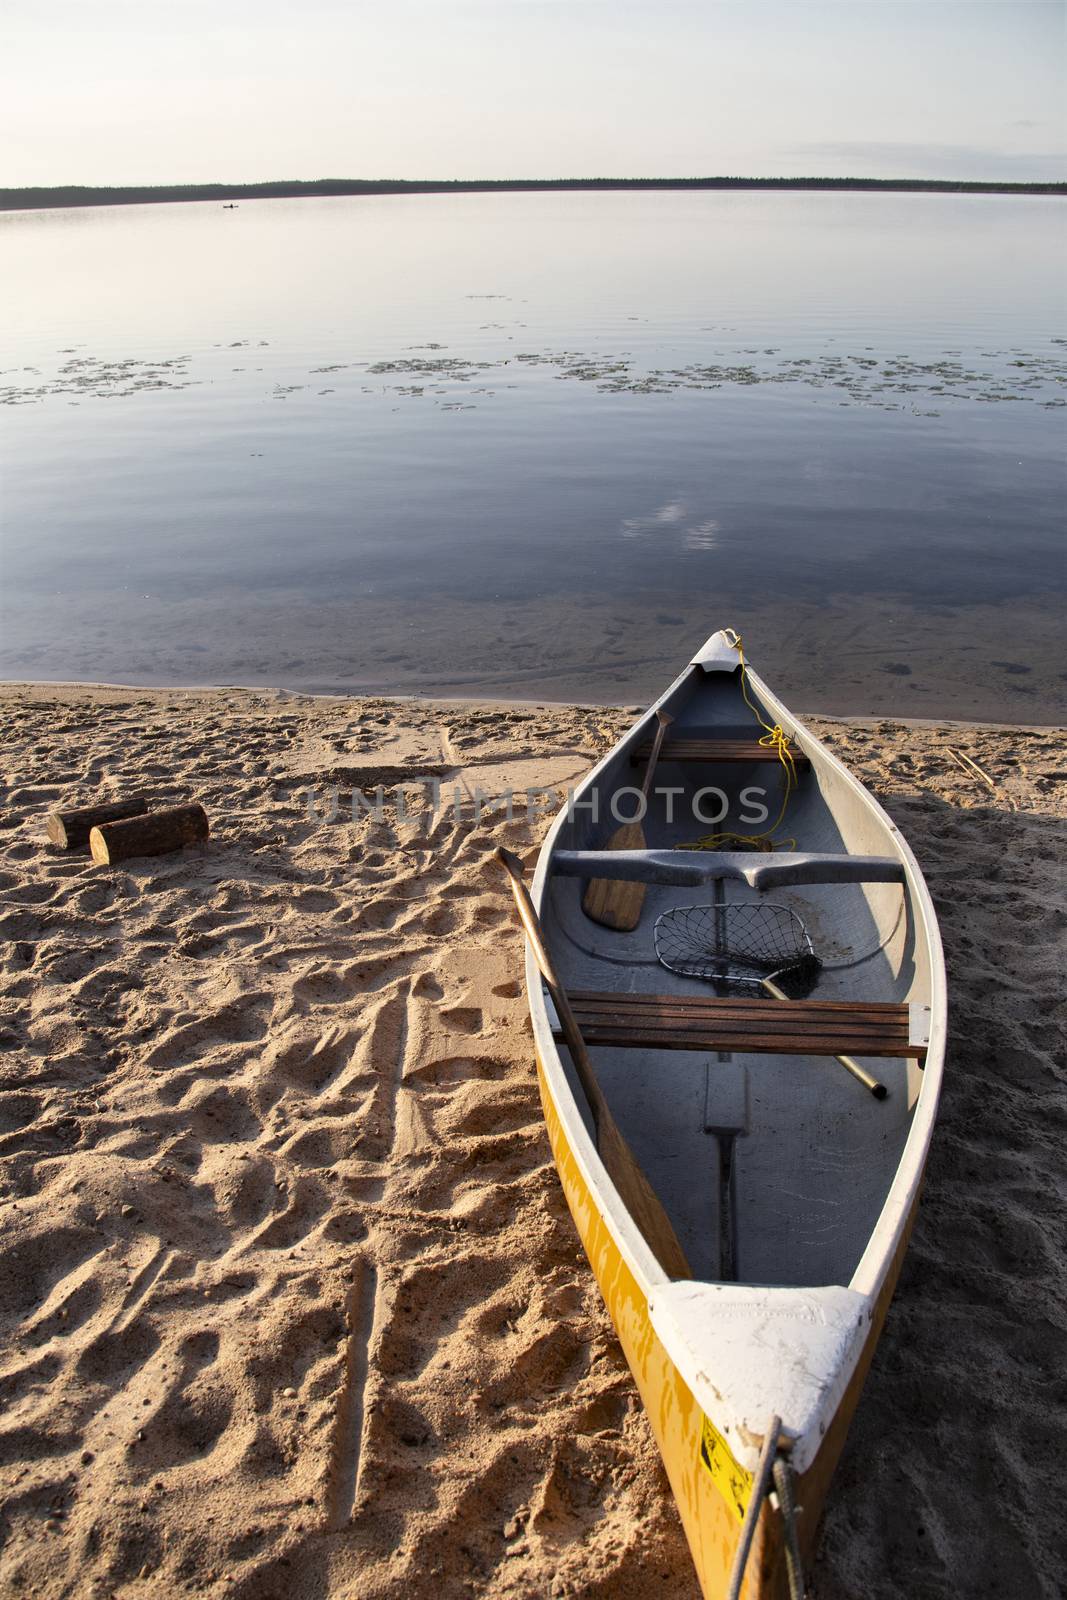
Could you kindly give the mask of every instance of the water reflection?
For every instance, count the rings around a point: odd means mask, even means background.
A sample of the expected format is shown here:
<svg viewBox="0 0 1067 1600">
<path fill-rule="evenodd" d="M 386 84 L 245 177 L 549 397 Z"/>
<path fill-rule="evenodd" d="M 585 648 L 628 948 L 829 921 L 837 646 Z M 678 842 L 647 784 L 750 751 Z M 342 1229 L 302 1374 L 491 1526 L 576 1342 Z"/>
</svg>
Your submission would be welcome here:
<svg viewBox="0 0 1067 1600">
<path fill-rule="evenodd" d="M 391 197 L 205 206 L 119 208 L 0 216 L 5 299 L 16 310 L 0 388 L 5 449 L 0 672 L 7 675 L 337 683 L 583 695 L 611 657 L 606 698 L 627 698 L 676 661 L 685 640 L 661 623 L 634 650 L 633 608 L 679 618 L 685 636 L 745 612 L 781 641 L 799 605 L 818 617 L 867 616 L 874 640 L 905 627 L 945 682 L 974 682 L 970 653 L 986 608 L 1014 607 L 1006 622 L 1029 674 L 994 672 L 986 695 L 964 694 L 975 715 L 1029 697 L 1032 715 L 1053 715 L 1063 688 L 1052 669 L 1050 620 L 1063 586 L 1059 412 L 1067 396 L 1056 200 L 977 197 L 663 194 Z M 831 651 L 820 666 L 844 696 L 907 707 L 920 690 L 853 655 L 846 671 Z M 314 619 L 329 611 L 340 634 L 327 641 Z M 482 660 L 471 661 L 472 605 Z"/>
</svg>

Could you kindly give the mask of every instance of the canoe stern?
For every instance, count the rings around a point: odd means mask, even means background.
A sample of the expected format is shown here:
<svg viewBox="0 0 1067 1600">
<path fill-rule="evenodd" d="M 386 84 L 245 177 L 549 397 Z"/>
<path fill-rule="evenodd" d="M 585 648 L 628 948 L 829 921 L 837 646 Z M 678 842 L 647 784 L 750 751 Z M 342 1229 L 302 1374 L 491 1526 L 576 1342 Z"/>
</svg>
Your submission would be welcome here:
<svg viewBox="0 0 1067 1600">
<path fill-rule="evenodd" d="M 538 1051 L 538 1081 L 548 1135 L 567 1203 L 649 1418 L 678 1509 L 705 1600 L 723 1600 L 752 1482 L 752 1472 L 737 1458 L 757 1455 L 763 1439 L 751 1430 L 743 1446 L 727 1439 L 721 1415 L 714 1419 L 706 1414 L 654 1324 L 650 1302 L 658 1293 L 716 1288 L 710 1285 L 668 1284 L 643 1292 L 591 1190 L 557 1107 Z M 847 1357 L 847 1367 L 825 1424 L 819 1424 L 819 1441 L 798 1464 L 797 1501 L 803 1508 L 798 1530 L 806 1564 L 810 1563 L 829 1486 L 860 1396 L 906 1249 L 910 1225 L 902 1236 L 891 1269 L 874 1306 L 845 1290 L 830 1291 L 849 1300 L 848 1313 L 863 1319 Z M 786 1600 L 788 1588 L 778 1519 L 764 1506 L 742 1593 L 746 1600 Z"/>
</svg>

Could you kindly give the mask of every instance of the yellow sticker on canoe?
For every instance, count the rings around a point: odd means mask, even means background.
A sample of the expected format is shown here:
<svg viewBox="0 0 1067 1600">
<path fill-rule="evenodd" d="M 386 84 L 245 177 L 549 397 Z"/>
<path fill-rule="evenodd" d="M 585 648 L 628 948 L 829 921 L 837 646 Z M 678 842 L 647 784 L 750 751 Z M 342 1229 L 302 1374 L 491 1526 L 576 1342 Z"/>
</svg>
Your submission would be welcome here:
<svg viewBox="0 0 1067 1600">
<path fill-rule="evenodd" d="M 700 1462 L 711 1477 L 723 1498 L 734 1511 L 739 1521 L 743 1521 L 753 1483 L 753 1475 L 738 1465 L 725 1441 L 707 1417 L 703 1415 L 700 1448 Z"/>
</svg>

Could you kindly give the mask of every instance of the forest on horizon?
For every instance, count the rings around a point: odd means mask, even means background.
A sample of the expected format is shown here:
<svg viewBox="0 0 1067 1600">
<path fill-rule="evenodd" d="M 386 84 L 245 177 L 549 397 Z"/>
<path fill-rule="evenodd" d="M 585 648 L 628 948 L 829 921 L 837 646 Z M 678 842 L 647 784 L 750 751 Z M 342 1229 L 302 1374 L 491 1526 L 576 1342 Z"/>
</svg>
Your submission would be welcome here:
<svg viewBox="0 0 1067 1600">
<path fill-rule="evenodd" d="M 706 177 L 702 178 L 613 178 L 505 180 L 302 180 L 236 184 L 213 183 L 142 186 L 89 186 L 83 185 L 0 188 L 0 210 L 64 208 L 82 206 L 340 196 L 586 190 L 723 190 L 738 189 L 1041 195 L 1067 195 L 1067 182 L 992 182 L 919 179 Z"/>
</svg>

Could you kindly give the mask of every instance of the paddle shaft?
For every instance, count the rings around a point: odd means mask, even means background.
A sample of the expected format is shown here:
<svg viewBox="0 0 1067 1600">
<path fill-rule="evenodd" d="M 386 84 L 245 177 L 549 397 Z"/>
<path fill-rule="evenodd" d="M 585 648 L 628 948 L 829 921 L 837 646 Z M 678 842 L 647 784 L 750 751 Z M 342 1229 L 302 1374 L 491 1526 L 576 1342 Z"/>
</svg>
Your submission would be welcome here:
<svg viewBox="0 0 1067 1600">
<path fill-rule="evenodd" d="M 508 872 L 515 904 L 541 974 L 548 986 L 572 1060 L 598 1129 L 605 1113 L 610 1116 L 578 1025 L 565 992 L 558 980 L 545 945 L 538 917 L 522 876 L 522 862 L 511 852 L 500 846 L 496 854 Z"/>
<path fill-rule="evenodd" d="M 684 1252 L 664 1208 L 616 1124 L 597 1079 L 580 1030 L 546 948 L 537 913 L 523 879 L 522 860 L 501 845 L 495 854 L 508 873 L 518 913 L 540 972 L 549 990 L 571 1058 L 594 1120 L 597 1146 L 605 1167 L 637 1227 L 665 1273 L 674 1278 L 689 1279 L 693 1276 Z"/>
<path fill-rule="evenodd" d="M 641 788 L 641 793 L 646 805 L 651 789 L 653 779 L 667 729 L 673 719 L 661 709 L 657 713 L 658 725 L 649 759 Z"/>
<path fill-rule="evenodd" d="M 836 1054 L 833 1058 L 846 1068 L 877 1099 L 886 1099 L 889 1091 L 884 1084 L 869 1073 L 850 1056 Z M 763 978 L 760 983 L 763 989 L 776 999 L 789 1001 L 789 996 L 769 979 Z"/>
</svg>

